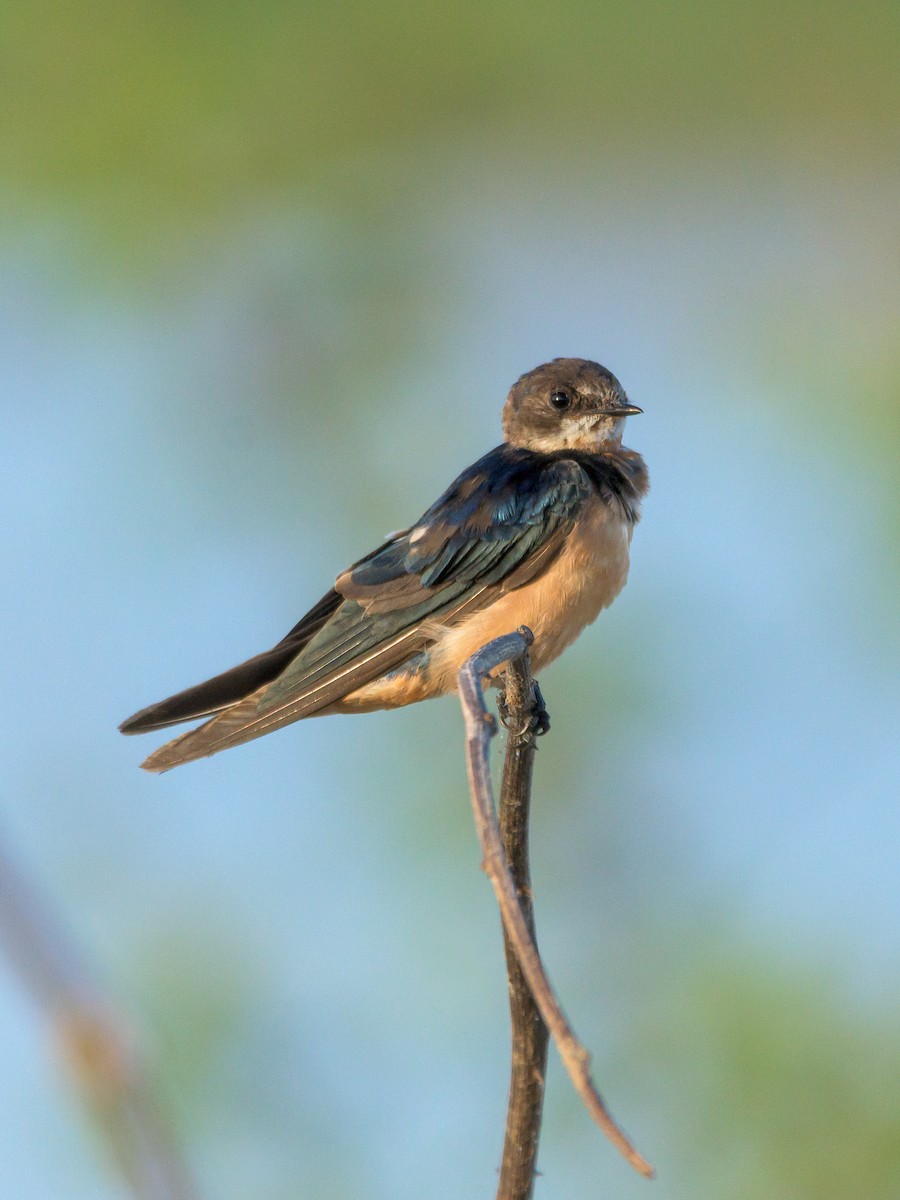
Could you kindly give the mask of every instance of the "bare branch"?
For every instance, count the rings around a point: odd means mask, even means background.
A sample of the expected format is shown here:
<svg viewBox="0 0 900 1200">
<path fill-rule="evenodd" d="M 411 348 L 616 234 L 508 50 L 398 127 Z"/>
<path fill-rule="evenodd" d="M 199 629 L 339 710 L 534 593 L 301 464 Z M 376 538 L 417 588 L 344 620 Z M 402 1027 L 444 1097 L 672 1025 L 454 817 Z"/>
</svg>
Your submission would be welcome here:
<svg viewBox="0 0 900 1200">
<path fill-rule="evenodd" d="M 541 1127 L 549 1034 L 518 961 L 517 954 L 504 925 L 503 934 L 508 979 L 512 1037 L 511 1072 L 506 1128 L 497 1200 L 532 1200 L 537 1156 Z M 511 660 L 504 675 L 506 722 L 509 731 L 499 803 L 499 831 L 529 935 L 534 939 L 535 933 L 529 864 L 528 832 L 532 773 L 536 744 L 533 722 L 534 691 L 527 652 Z"/>
<path fill-rule="evenodd" d="M 198 1194 L 172 1133 L 159 1109 L 122 1021 L 105 999 L 64 929 L 37 893 L 14 866 L 5 848 L 0 845 L 0 940 L 16 973 L 49 1023 L 62 1058 L 84 1102 L 94 1116 L 104 1134 L 113 1159 L 137 1200 L 197 1200 Z"/>
<path fill-rule="evenodd" d="M 496 721 L 488 711 L 483 698 L 483 680 L 495 673 L 502 664 L 525 655 L 533 638 L 524 626 L 520 631 L 495 639 L 470 658 L 459 671 L 458 684 L 466 731 L 467 768 L 476 826 L 483 853 L 482 865 L 493 886 L 505 929 L 532 995 L 575 1088 L 595 1122 L 629 1162 L 645 1177 L 653 1177 L 653 1168 L 639 1153 L 616 1123 L 590 1077 L 590 1055 L 576 1037 L 550 985 L 521 907 L 500 837 L 494 804 L 489 765 L 489 743 L 496 731 Z"/>
</svg>

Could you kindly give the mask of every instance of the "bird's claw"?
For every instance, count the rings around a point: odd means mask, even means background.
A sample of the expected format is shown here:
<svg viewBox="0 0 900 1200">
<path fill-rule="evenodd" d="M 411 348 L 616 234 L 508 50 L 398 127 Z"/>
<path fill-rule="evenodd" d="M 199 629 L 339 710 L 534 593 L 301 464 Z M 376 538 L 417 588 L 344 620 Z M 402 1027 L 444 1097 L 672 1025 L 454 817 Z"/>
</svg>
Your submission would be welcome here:
<svg viewBox="0 0 900 1200">
<path fill-rule="evenodd" d="M 522 737 L 530 734 L 536 737 L 546 734 L 551 728 L 550 719 L 538 682 L 533 679 L 532 684 L 532 706 L 524 728 L 516 730 L 511 729 L 509 724 L 510 714 L 505 689 L 500 689 L 497 698 L 498 715 L 501 723 L 514 737 Z"/>
<path fill-rule="evenodd" d="M 538 681 L 533 680 L 533 702 L 531 714 L 533 733 L 537 736 L 542 736 L 550 731 L 551 726 L 550 717 Z"/>
</svg>

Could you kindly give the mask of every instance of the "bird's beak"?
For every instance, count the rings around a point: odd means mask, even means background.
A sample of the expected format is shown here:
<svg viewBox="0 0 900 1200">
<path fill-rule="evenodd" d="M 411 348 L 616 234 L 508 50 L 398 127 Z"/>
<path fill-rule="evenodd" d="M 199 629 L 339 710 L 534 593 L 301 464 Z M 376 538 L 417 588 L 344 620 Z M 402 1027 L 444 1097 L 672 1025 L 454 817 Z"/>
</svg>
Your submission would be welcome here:
<svg viewBox="0 0 900 1200">
<path fill-rule="evenodd" d="M 621 405 L 616 407 L 598 408 L 590 410 L 591 415 L 606 415 L 616 417 L 622 417 L 640 414 L 644 411 L 637 406 L 631 405 Z"/>
</svg>

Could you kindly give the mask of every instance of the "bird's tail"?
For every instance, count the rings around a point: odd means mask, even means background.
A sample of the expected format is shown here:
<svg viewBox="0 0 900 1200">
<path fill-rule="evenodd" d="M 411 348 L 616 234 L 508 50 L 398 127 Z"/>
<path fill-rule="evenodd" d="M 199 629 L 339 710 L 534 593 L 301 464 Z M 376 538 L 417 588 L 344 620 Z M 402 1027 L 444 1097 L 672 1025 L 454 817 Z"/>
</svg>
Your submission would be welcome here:
<svg viewBox="0 0 900 1200">
<path fill-rule="evenodd" d="M 226 708 L 198 727 L 186 732 L 166 743 L 153 752 L 140 766 L 147 771 L 161 773 L 181 764 L 214 754 L 220 750 L 233 746 L 260 736 L 274 726 L 259 727 L 257 703 L 267 684 L 257 691 Z"/>
<path fill-rule="evenodd" d="M 254 733 L 238 736 L 242 725 L 251 723 L 257 716 L 257 702 L 265 690 L 296 657 L 339 607 L 342 597 L 331 589 L 276 646 L 212 678 L 147 707 L 132 715 L 119 726 L 121 732 L 128 735 L 153 731 L 203 717 L 212 718 L 203 725 L 163 745 L 142 764 L 147 770 L 162 771 L 226 747 L 220 741 L 226 732 L 230 735 L 226 744 L 234 745 L 258 735 Z"/>
<path fill-rule="evenodd" d="M 139 711 L 118 726 L 123 734 L 137 734 L 161 729 L 202 717 L 213 719 L 163 745 L 141 765 L 148 770 L 161 771 L 215 751 L 201 748 L 206 742 L 217 742 L 226 729 L 235 734 L 240 725 L 256 716 L 256 704 L 260 696 L 296 654 L 294 647 L 280 645 L 210 679 Z"/>
<path fill-rule="evenodd" d="M 338 675 L 327 678 L 298 693 L 272 703 L 270 684 L 265 684 L 250 695 L 226 708 L 198 727 L 183 734 L 160 747 L 141 764 L 142 768 L 152 772 L 163 772 L 181 764 L 214 754 L 249 741 L 304 718 L 327 712 L 334 701 L 356 682 L 369 680 L 378 670 L 364 662 L 354 664 Z"/>
</svg>

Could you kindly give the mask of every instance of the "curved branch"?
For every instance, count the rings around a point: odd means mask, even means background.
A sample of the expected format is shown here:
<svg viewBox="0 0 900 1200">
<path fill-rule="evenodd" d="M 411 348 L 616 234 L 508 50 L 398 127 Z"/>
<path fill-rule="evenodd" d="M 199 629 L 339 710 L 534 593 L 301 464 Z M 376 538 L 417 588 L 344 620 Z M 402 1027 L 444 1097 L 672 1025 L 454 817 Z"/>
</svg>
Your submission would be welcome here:
<svg viewBox="0 0 900 1200">
<path fill-rule="evenodd" d="M 504 925 L 503 936 L 507 968 L 511 1024 L 511 1072 L 505 1136 L 497 1200 L 532 1200 L 537 1156 L 541 1127 L 549 1034 L 520 965 L 514 946 Z M 506 723 L 509 730 L 499 802 L 499 832 L 529 934 L 534 941 L 535 931 L 529 864 L 528 832 L 532 774 L 536 744 L 533 722 L 534 689 L 527 652 L 509 662 L 504 679 Z"/>
<path fill-rule="evenodd" d="M 494 888 L 504 927 L 536 1005 L 548 1028 L 573 1085 L 596 1124 L 638 1172 L 648 1178 L 653 1177 L 653 1168 L 643 1157 L 616 1123 L 590 1076 L 590 1056 L 573 1031 L 550 985 L 520 903 L 501 840 L 495 811 L 489 765 L 489 743 L 497 730 L 496 721 L 484 703 L 483 681 L 505 663 L 526 656 L 534 635 L 523 626 L 518 632 L 505 635 L 490 642 L 463 664 L 458 676 L 458 686 L 465 724 L 467 768 L 476 826 L 483 854 L 482 865 Z"/>
</svg>

